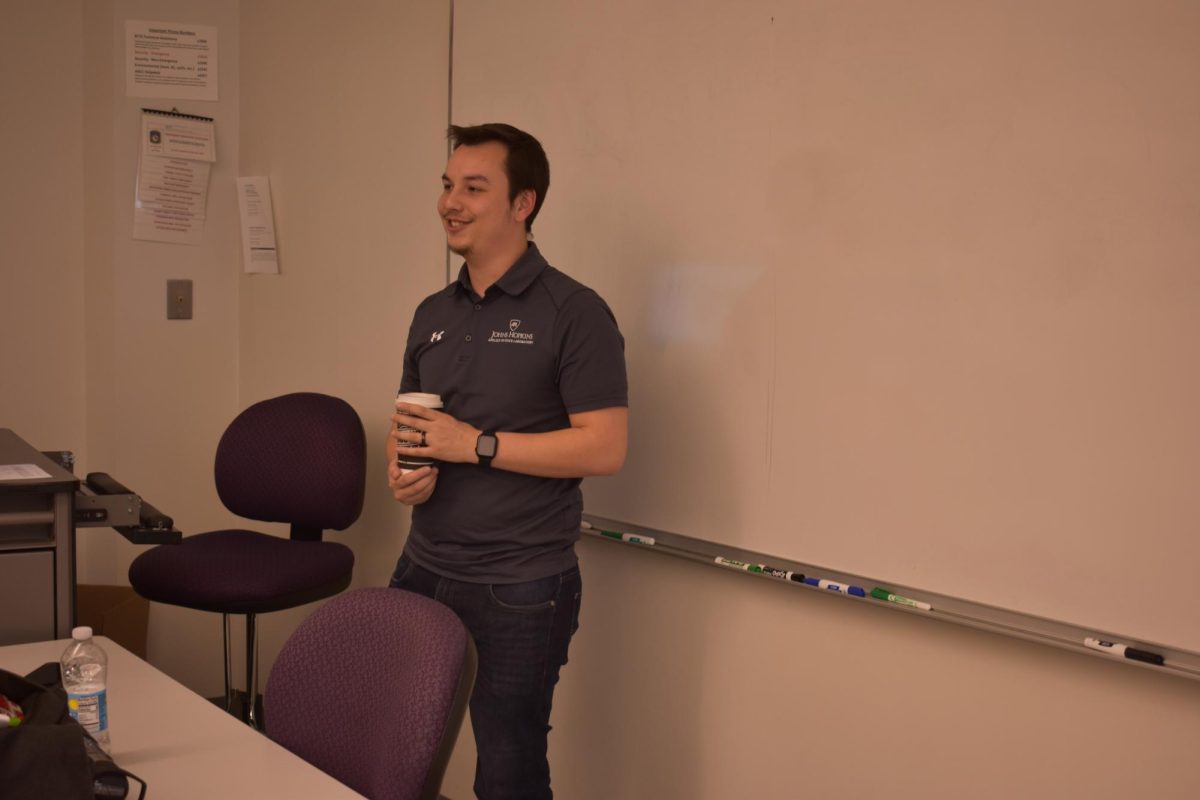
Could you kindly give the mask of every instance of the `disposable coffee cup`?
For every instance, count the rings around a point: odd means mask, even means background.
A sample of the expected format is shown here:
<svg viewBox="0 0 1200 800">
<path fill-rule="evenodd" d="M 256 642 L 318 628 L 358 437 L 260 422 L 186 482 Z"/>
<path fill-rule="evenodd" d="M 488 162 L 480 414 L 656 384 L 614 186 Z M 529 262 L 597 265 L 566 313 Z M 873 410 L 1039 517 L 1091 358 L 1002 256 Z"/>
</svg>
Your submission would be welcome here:
<svg viewBox="0 0 1200 800">
<path fill-rule="evenodd" d="M 398 441 L 396 458 L 402 472 L 408 472 L 426 466 L 430 466 L 434 463 L 433 459 L 411 455 L 408 451 L 412 448 L 421 446 L 413 442 Z M 416 392 L 398 394 L 396 398 L 396 404 L 405 403 L 422 406 L 433 409 L 441 409 L 443 404 L 440 396 L 436 394 Z M 397 422 L 397 430 L 411 432 L 419 430 Z"/>
</svg>

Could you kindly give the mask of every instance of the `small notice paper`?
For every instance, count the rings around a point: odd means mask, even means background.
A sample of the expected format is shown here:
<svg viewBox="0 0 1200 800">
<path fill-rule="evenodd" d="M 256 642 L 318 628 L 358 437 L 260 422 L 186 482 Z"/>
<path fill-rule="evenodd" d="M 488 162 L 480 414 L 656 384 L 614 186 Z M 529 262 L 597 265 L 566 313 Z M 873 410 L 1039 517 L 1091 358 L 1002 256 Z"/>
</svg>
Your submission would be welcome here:
<svg viewBox="0 0 1200 800">
<path fill-rule="evenodd" d="M 208 118 L 144 109 L 141 129 L 139 166 L 135 194 L 133 239 L 199 245 L 204 228 L 211 163 L 216 160 L 214 122 Z"/>
<path fill-rule="evenodd" d="M 0 481 L 23 480 L 50 478 L 50 474 L 46 472 L 36 465 L 28 464 L 16 464 L 14 465 L 0 465 Z"/>
<path fill-rule="evenodd" d="M 126 95 L 132 97 L 149 97 L 212 101 L 218 101 L 217 27 L 174 23 L 126 20 Z"/>
<path fill-rule="evenodd" d="M 265 176 L 238 177 L 237 182 L 242 235 L 244 271 L 248 273 L 279 273 L 270 189 L 269 177 Z"/>
</svg>

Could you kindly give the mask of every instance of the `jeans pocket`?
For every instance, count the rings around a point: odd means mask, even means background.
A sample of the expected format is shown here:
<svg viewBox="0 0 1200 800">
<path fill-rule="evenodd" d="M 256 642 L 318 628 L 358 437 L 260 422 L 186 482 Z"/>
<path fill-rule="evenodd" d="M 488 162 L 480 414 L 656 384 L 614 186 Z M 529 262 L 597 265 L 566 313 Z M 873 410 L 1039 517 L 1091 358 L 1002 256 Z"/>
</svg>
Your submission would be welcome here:
<svg viewBox="0 0 1200 800">
<path fill-rule="evenodd" d="M 389 584 L 389 588 L 404 588 L 405 582 L 410 576 L 416 566 L 403 553 L 398 560 Z"/>
<path fill-rule="evenodd" d="M 574 601 L 570 632 L 572 636 L 579 630 L 579 623 L 581 606 L 582 588 L 574 593 Z"/>
<path fill-rule="evenodd" d="M 525 582 L 509 584 L 489 584 L 489 595 L 492 602 L 496 605 L 507 610 L 523 612 L 532 612 L 554 607 L 560 591 L 562 580 L 560 575 L 554 575 L 544 578 Z"/>
</svg>

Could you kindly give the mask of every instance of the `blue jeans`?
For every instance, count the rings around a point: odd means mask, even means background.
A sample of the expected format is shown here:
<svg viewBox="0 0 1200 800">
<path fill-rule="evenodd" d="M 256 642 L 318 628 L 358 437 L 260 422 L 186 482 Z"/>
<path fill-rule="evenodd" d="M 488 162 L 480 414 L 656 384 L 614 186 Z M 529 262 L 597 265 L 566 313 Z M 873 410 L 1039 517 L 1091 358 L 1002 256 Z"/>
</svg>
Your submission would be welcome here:
<svg viewBox="0 0 1200 800">
<path fill-rule="evenodd" d="M 478 752 L 474 790 L 480 800 L 539 800 L 552 798 L 547 749 L 552 696 L 561 668 L 566 662 L 570 640 L 577 628 L 583 582 L 578 567 L 543 579 L 513 584 L 488 584 L 470 583 L 442 577 L 417 565 L 402 554 L 389 585 L 431 597 L 455 611 L 475 640 L 479 658 L 478 674 L 470 702 L 470 715 Z"/>
</svg>

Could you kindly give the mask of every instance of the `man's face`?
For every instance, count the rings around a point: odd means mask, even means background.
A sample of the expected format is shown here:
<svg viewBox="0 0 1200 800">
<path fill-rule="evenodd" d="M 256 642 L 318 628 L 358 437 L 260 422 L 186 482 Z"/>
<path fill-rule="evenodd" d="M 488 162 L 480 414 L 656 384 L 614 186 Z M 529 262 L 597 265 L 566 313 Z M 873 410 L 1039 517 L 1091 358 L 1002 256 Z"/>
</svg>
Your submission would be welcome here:
<svg viewBox="0 0 1200 800">
<path fill-rule="evenodd" d="M 449 249 L 471 261 L 472 256 L 486 258 L 491 252 L 511 246 L 512 242 L 525 240 L 524 214 L 520 213 L 521 197 L 512 205 L 509 201 L 509 182 L 505 171 L 506 147 L 497 141 L 476 145 L 463 145 L 454 150 L 449 159 L 443 177 L 443 190 L 436 207 L 443 222 Z"/>
</svg>

